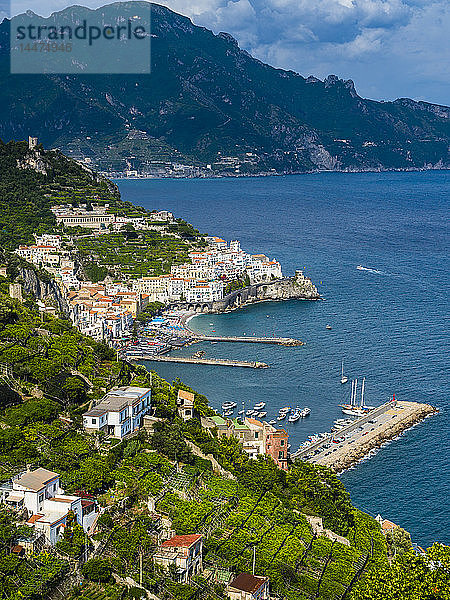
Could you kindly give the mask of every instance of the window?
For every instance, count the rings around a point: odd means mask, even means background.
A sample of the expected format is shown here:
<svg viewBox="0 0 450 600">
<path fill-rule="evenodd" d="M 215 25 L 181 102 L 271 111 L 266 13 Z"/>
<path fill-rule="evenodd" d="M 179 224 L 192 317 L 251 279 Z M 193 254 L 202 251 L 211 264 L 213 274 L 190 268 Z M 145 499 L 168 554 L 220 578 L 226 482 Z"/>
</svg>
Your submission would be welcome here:
<svg viewBox="0 0 450 600">
<path fill-rule="evenodd" d="M 92 424 L 96 424 L 97 421 L 96 418 L 92 418 Z"/>
<path fill-rule="evenodd" d="M 254 432 L 254 435 L 255 439 L 259 439 L 259 432 Z"/>
<path fill-rule="evenodd" d="M 284 446 L 284 440 L 281 440 L 280 442 L 280 446 Z"/>
<path fill-rule="evenodd" d="M 44 493 L 40 494 L 39 493 L 38 501 L 41 502 L 43 501 L 44 497 Z"/>
<path fill-rule="evenodd" d="M 284 459 L 284 453 L 283 451 L 279 451 L 278 454 L 278 459 Z"/>
</svg>

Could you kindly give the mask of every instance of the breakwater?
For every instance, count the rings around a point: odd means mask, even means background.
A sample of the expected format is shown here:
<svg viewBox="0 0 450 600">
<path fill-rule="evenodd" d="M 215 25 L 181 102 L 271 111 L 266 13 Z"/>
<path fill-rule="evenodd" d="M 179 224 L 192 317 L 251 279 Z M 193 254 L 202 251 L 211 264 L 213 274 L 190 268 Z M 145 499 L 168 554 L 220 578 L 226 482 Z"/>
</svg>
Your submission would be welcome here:
<svg viewBox="0 0 450 600">
<path fill-rule="evenodd" d="M 291 456 L 330 468 L 336 472 L 341 472 L 354 465 L 383 444 L 393 439 L 428 416 L 437 412 L 433 406 L 417 402 L 393 401 L 385 404 L 356 420 L 352 424 L 336 433 L 332 439 L 322 440 L 299 450 Z"/>
<path fill-rule="evenodd" d="M 296 339 L 284 337 L 266 337 L 244 336 L 218 336 L 202 335 L 194 332 L 185 325 L 185 327 L 192 335 L 198 341 L 230 342 L 234 342 L 271 344 L 287 346 L 301 346 L 305 343 Z"/>
<path fill-rule="evenodd" d="M 179 357 L 147 355 L 143 354 L 141 355 L 134 355 L 130 360 L 135 361 L 146 360 L 144 361 L 165 362 L 195 364 L 214 366 L 245 367 L 243 368 L 267 368 L 270 366 L 264 362 L 252 361 L 242 361 L 222 359 L 195 358 L 191 357 Z"/>
</svg>

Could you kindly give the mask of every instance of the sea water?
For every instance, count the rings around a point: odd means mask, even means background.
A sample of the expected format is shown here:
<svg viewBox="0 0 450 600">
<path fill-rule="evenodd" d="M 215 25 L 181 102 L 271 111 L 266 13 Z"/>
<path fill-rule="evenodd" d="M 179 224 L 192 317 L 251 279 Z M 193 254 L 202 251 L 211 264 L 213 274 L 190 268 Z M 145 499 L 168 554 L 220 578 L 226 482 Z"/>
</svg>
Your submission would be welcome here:
<svg viewBox="0 0 450 600">
<path fill-rule="evenodd" d="M 318 302 L 296 301 L 259 303 L 225 315 L 198 315 L 189 324 L 199 332 L 226 335 L 288 336 L 304 340 L 305 346 L 291 348 L 251 344 L 203 343 L 180 352 L 188 355 L 202 348 L 208 357 L 264 361 L 271 367 L 264 370 L 196 365 L 146 363 L 170 381 L 177 377 L 205 395 L 219 411 L 222 403 L 231 400 L 248 409 L 258 402 L 266 401 L 267 421 L 275 417 L 282 406 L 310 406 L 312 415 L 293 424 L 282 422 L 289 433 L 293 451 L 314 432 L 329 431 L 335 419 L 342 417 L 338 404 L 349 397 L 351 378 L 366 379 L 366 403 L 374 406 L 385 402 L 395 393 L 397 399 L 431 403 L 441 411 L 380 449 L 376 454 L 340 476 L 357 506 L 374 515 L 379 513 L 409 530 L 414 541 L 426 546 L 436 540 L 450 544 L 449 510 L 450 434 L 448 375 L 449 172 L 321 174 L 279 177 L 196 180 L 118 180 L 123 199 L 153 209 L 166 209 L 190 222 L 202 232 L 240 241 L 243 249 L 251 253 L 263 253 L 280 261 L 286 275 L 300 268 L 316 283 L 323 300 Z M 345 385 L 340 384 L 341 360 L 350 382 Z"/>
</svg>

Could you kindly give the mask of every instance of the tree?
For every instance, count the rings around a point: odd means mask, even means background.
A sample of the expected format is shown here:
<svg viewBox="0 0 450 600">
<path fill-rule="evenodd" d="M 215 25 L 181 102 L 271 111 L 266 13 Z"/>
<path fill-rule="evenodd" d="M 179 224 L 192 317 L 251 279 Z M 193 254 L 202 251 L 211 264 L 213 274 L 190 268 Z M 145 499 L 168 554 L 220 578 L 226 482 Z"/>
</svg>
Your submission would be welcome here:
<svg viewBox="0 0 450 600">
<path fill-rule="evenodd" d="M 82 573 L 85 578 L 91 581 L 104 583 L 108 582 L 111 578 L 112 572 L 112 568 L 110 563 L 106 560 L 99 558 L 92 558 L 85 563 L 82 568 Z"/>
<path fill-rule="evenodd" d="M 412 546 L 411 537 L 409 533 L 401 527 L 397 527 L 391 531 L 388 531 L 386 535 L 386 539 L 388 554 L 391 556 L 399 555 L 412 550 Z"/>
</svg>

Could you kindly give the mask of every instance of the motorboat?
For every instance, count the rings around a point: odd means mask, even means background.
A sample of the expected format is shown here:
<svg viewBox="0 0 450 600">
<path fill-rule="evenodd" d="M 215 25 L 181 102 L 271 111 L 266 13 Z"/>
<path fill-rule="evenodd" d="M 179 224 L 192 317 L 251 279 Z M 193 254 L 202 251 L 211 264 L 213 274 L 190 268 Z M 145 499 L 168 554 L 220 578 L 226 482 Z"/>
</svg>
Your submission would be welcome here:
<svg viewBox="0 0 450 600">
<path fill-rule="evenodd" d="M 300 417 L 304 418 L 310 415 L 311 411 L 312 410 L 308 407 L 304 407 L 300 412 Z"/>
<path fill-rule="evenodd" d="M 284 420 L 286 418 L 287 414 L 288 413 L 280 413 L 277 418 L 278 421 Z"/>
<path fill-rule="evenodd" d="M 255 411 L 251 409 L 252 410 L 247 410 L 245 414 L 247 415 L 245 416 L 250 416 L 254 415 Z"/>
<path fill-rule="evenodd" d="M 222 409 L 224 410 L 228 410 L 236 408 L 237 404 L 234 402 L 229 401 L 222 404 Z"/>
<path fill-rule="evenodd" d="M 285 407 L 281 409 L 280 410 L 280 414 L 281 412 L 285 412 L 287 413 L 292 410 L 292 407 L 287 406 L 289 407 Z"/>
<path fill-rule="evenodd" d="M 269 422 L 270 425 L 274 425 L 278 422 L 276 420 L 272 420 L 270 421 Z"/>
<path fill-rule="evenodd" d="M 327 330 L 331 330 L 332 329 L 331 325 L 327 324 L 326 327 Z"/>
<path fill-rule="evenodd" d="M 288 419 L 289 422 L 292 423 L 297 422 L 301 417 L 301 413 L 296 411 L 290 415 Z"/>
<path fill-rule="evenodd" d="M 232 415 L 233 414 L 233 410 L 228 410 L 230 411 L 226 411 L 222 414 L 226 417 L 228 417 Z"/>
<path fill-rule="evenodd" d="M 265 402 L 260 402 L 254 406 L 254 409 L 255 411 L 259 411 L 265 408 L 266 404 Z"/>
<path fill-rule="evenodd" d="M 261 412 L 259 412 L 257 416 L 260 418 L 264 418 L 267 414 L 267 412 L 265 411 Z"/>
</svg>

